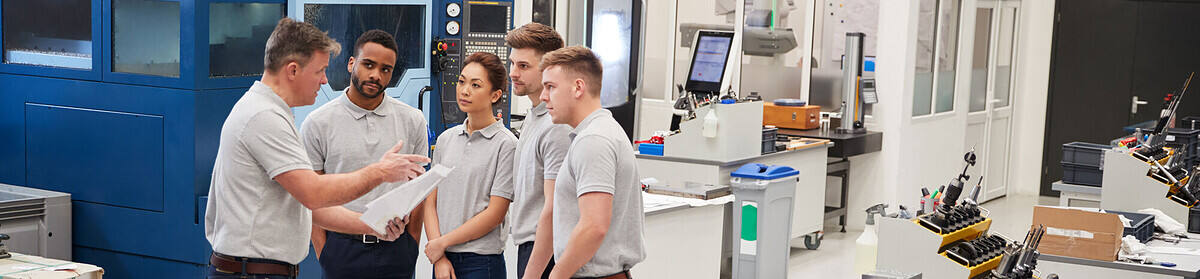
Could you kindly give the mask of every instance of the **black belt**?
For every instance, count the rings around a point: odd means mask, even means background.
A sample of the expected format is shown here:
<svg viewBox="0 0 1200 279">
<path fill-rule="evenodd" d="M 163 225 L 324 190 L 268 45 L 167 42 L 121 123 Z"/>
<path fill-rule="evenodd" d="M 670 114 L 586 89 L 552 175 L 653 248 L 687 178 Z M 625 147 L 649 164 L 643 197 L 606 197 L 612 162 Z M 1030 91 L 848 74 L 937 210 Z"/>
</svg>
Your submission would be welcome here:
<svg viewBox="0 0 1200 279">
<path fill-rule="evenodd" d="M 236 257 L 213 252 L 210 258 L 210 263 L 217 271 L 238 274 L 267 275 L 282 275 L 295 278 L 298 274 L 298 266 L 290 264 L 285 262 L 267 259 Z"/>
<path fill-rule="evenodd" d="M 386 242 L 373 235 L 361 234 L 345 234 L 331 231 L 327 231 L 330 233 L 339 237 L 354 240 L 360 241 L 365 244 L 373 244 L 381 242 Z"/>
</svg>

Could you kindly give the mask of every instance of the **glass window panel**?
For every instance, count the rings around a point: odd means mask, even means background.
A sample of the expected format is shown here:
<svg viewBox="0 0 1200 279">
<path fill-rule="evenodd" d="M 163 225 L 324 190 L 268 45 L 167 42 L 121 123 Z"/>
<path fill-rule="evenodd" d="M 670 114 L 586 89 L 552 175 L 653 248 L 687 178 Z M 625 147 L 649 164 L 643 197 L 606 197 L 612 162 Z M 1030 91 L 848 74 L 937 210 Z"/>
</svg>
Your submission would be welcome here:
<svg viewBox="0 0 1200 279">
<path fill-rule="evenodd" d="M 937 1 L 935 0 L 920 0 L 919 4 L 918 25 L 917 43 L 914 90 L 914 97 L 913 116 L 927 115 L 931 113 L 933 90 L 933 68 Z"/>
<path fill-rule="evenodd" d="M 349 73 L 344 66 L 354 53 L 354 43 L 361 34 L 371 29 L 381 29 L 393 35 L 397 42 L 398 48 L 397 59 L 392 79 L 388 86 L 393 87 L 401 80 L 407 70 L 424 68 L 425 60 L 429 55 L 425 51 L 425 5 L 367 5 L 345 4 L 305 4 L 304 21 L 312 24 L 322 30 L 326 30 L 328 34 L 342 45 L 342 51 L 338 56 L 330 58 L 330 66 L 327 72 L 329 86 L 335 90 L 341 90 L 349 85 Z"/>
<path fill-rule="evenodd" d="M 633 2 L 602 1 L 593 3 L 593 11 L 596 16 L 592 18 L 591 47 L 602 64 L 604 75 L 601 88 L 601 102 L 604 107 L 613 107 L 622 105 L 630 101 L 630 79 L 634 77 L 628 76 L 632 67 L 635 71 L 637 50 L 632 49 L 633 31 Z"/>
<path fill-rule="evenodd" d="M 26 1 L 2 1 L 3 33 L 4 63 L 87 69 L 92 69 L 92 13 L 90 1 L 86 0 L 28 0 Z M 54 16 L 48 16 L 45 12 L 52 12 Z"/>
<path fill-rule="evenodd" d="M 988 67 L 988 53 L 991 35 L 992 8 L 978 8 L 976 12 L 975 34 L 973 52 L 972 54 L 973 58 L 972 63 L 969 112 L 975 112 L 982 111 L 986 109 Z"/>
<path fill-rule="evenodd" d="M 955 94 L 955 79 L 957 56 L 959 16 L 960 6 L 958 0 L 943 0 L 939 2 L 938 17 L 939 33 L 937 39 L 938 44 L 936 48 L 937 56 L 937 84 L 935 88 L 937 98 L 935 111 L 939 113 L 953 110 Z"/>
<path fill-rule="evenodd" d="M 994 80 L 994 92 L 995 98 L 1000 101 L 994 105 L 996 108 L 1007 107 L 1010 103 L 1013 53 L 1014 49 L 1016 24 L 1016 8 L 1003 8 L 1001 12 L 999 36 L 997 48 L 997 53 L 996 68 Z"/>
<path fill-rule="evenodd" d="M 279 19 L 286 16 L 286 5 L 277 3 L 210 3 L 209 18 L 209 76 L 214 77 L 229 77 L 259 75 L 263 70 L 264 46 Z"/>
<path fill-rule="evenodd" d="M 540 23 L 551 27 L 555 27 L 554 21 L 555 1 L 551 0 L 533 0 L 533 9 L 532 22 Z"/>
<path fill-rule="evenodd" d="M 119 72 L 172 77 L 180 77 L 180 2 L 144 0 L 112 0 L 112 17 L 112 66 L 114 72 Z"/>
</svg>

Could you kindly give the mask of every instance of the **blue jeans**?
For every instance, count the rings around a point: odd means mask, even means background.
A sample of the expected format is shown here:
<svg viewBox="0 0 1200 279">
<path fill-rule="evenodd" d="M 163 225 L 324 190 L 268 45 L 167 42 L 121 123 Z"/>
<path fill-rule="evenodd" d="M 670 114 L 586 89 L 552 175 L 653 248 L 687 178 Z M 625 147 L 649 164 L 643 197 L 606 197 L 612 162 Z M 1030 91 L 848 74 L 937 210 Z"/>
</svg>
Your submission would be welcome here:
<svg viewBox="0 0 1200 279">
<path fill-rule="evenodd" d="M 327 279 L 340 278 L 398 278 L 409 279 L 413 278 L 414 269 L 418 256 L 418 244 L 407 231 L 393 242 L 380 241 L 376 243 L 363 243 L 362 238 L 356 238 L 350 235 L 327 231 L 326 240 L 319 258 L 319 262 L 323 270 L 323 277 Z"/>
<path fill-rule="evenodd" d="M 506 269 L 503 254 L 488 255 L 484 255 L 473 253 L 464 253 L 446 252 L 445 257 L 450 261 L 453 268 L 455 276 L 459 279 L 484 279 L 495 278 L 497 279 L 506 278 Z"/>
<path fill-rule="evenodd" d="M 210 265 L 208 268 L 208 273 L 207 278 L 210 279 L 295 279 L 292 277 L 281 275 L 243 275 L 239 273 L 229 273 L 217 271 L 215 267 Z"/>
<path fill-rule="evenodd" d="M 518 270 L 517 273 L 519 278 L 523 278 L 524 276 L 528 261 L 532 253 L 532 249 L 534 248 L 534 242 L 530 241 L 519 245 L 518 248 L 518 262 L 517 266 Z M 541 279 L 548 279 L 550 273 L 554 266 L 554 261 L 552 257 L 547 264 L 545 269 L 542 274 Z"/>
</svg>

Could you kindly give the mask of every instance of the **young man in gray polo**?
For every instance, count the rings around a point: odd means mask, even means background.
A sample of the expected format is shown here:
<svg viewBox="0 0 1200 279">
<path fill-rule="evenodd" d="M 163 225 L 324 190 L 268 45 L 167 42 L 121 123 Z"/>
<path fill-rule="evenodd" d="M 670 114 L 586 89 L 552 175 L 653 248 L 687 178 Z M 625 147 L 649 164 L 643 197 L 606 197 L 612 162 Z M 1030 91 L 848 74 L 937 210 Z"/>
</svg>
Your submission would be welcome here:
<svg viewBox="0 0 1200 279">
<path fill-rule="evenodd" d="M 397 45 L 393 36 L 382 30 L 370 30 L 361 34 L 354 44 L 354 54 L 347 63 L 351 83 L 341 96 L 313 111 L 302 124 L 301 133 L 313 169 L 319 173 L 349 173 L 370 164 L 371 160 L 384 154 L 395 141 L 407 143 L 399 153 L 425 155 L 429 151 L 426 121 L 422 112 L 386 95 L 385 88 L 390 84 L 397 58 Z M 367 204 L 399 186 L 401 183 L 387 183 L 344 205 L 313 209 L 312 243 L 326 278 L 412 278 L 418 255 L 418 242 L 421 228 L 420 207 L 412 213 L 406 229 L 399 235 L 379 235 L 359 219 Z"/>
<path fill-rule="evenodd" d="M 517 147 L 514 168 L 514 201 L 511 209 L 512 239 L 518 245 L 517 273 L 520 278 L 547 278 L 554 264 L 550 245 L 543 246 L 542 258 L 530 259 L 536 241 L 551 243 L 551 239 L 535 239 L 537 230 L 550 230 L 551 226 L 538 226 L 539 222 L 550 223 L 552 203 L 547 197 L 552 197 L 555 180 L 570 143 L 569 126 L 553 123 L 544 103 L 539 99 L 542 93 L 542 73 L 539 67 L 543 54 L 561 48 L 565 45 L 560 35 L 551 27 L 537 23 L 529 23 L 509 32 L 506 38 L 507 45 L 511 48 L 509 77 L 512 83 L 514 95 L 528 97 L 534 105 L 523 121 L 521 134 Z M 549 238 L 549 232 L 541 235 Z"/>
<path fill-rule="evenodd" d="M 296 265 L 307 256 L 311 226 L 311 210 L 344 204 L 357 198 L 383 183 L 409 180 L 423 173 L 420 163 L 429 161 L 428 157 L 398 153 L 404 144 L 398 142 L 374 163 L 349 173 L 320 175 L 312 170 L 294 122 L 290 108 L 312 104 L 321 85 L 327 82 L 325 72 L 330 55 L 340 51 L 340 46 L 323 32 L 309 24 L 285 18 L 279 22 L 267 41 L 264 60 L 265 69 L 261 81 L 255 82 L 234 106 L 222 127 L 205 216 L 205 235 L 213 248 L 207 278 L 294 278 L 298 271 Z M 399 219 L 389 223 L 389 230 L 398 230 Z"/>
<path fill-rule="evenodd" d="M 553 221 L 552 239 L 556 264 L 550 278 L 629 278 L 629 270 L 645 258 L 643 229 L 644 219 L 642 196 L 637 178 L 634 153 L 625 133 L 608 110 L 601 108 L 601 91 L 602 65 L 593 52 L 586 47 L 572 46 L 550 52 L 543 56 L 541 64 L 544 89 L 541 98 L 546 104 L 554 123 L 567 124 L 573 128 L 570 134 L 572 142 L 556 181 L 552 210 Z"/>
</svg>

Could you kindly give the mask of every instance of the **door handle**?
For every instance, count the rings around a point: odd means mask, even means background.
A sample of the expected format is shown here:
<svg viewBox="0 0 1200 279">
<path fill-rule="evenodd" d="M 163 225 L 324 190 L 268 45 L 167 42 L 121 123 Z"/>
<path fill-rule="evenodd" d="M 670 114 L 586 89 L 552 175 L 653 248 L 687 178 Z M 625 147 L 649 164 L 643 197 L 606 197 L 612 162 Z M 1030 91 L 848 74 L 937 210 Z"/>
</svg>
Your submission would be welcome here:
<svg viewBox="0 0 1200 279">
<path fill-rule="evenodd" d="M 1131 114 L 1136 114 L 1138 110 L 1138 106 L 1148 104 L 1148 102 L 1146 101 L 1141 101 L 1138 96 L 1134 96 L 1132 97 L 1131 110 Z"/>
</svg>

